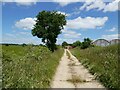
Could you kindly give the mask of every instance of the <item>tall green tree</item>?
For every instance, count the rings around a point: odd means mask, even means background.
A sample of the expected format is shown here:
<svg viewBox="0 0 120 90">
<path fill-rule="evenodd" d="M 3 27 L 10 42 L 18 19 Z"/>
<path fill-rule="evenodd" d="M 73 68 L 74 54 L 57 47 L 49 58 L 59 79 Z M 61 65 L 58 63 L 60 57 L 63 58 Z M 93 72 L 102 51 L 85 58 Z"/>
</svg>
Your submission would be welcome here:
<svg viewBox="0 0 120 90">
<path fill-rule="evenodd" d="M 64 27 L 62 26 L 66 25 L 66 20 L 65 18 L 66 16 L 60 13 L 57 13 L 57 11 L 41 11 L 43 12 L 39 12 L 39 14 L 35 17 L 37 17 L 36 24 L 35 24 L 33 29 L 32 30 L 32 34 L 33 36 L 37 36 L 38 38 L 42 38 L 42 42 L 45 43 L 48 48 L 53 52 L 56 48 L 56 44 L 55 44 L 57 40 L 58 35 L 60 34 L 62 29 L 64 29 Z"/>
<path fill-rule="evenodd" d="M 64 47 L 68 45 L 68 43 L 64 41 L 62 44 L 62 47 Z"/>
<path fill-rule="evenodd" d="M 81 42 L 79 40 L 75 42 L 71 45 L 74 47 L 80 46 L 81 44 Z"/>
<path fill-rule="evenodd" d="M 82 42 L 81 47 L 81 49 L 85 49 L 91 46 L 91 44 L 92 40 L 89 38 L 84 38 L 84 42 Z"/>
</svg>

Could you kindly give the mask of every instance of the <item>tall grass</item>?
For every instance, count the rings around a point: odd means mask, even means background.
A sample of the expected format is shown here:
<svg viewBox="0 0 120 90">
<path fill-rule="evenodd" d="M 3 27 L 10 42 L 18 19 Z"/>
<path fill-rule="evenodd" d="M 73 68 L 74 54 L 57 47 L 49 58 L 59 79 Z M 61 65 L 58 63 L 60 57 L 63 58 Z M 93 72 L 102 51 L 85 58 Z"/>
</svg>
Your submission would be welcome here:
<svg viewBox="0 0 120 90">
<path fill-rule="evenodd" d="M 2 87 L 2 46 L 0 44 L 0 87 Z"/>
<path fill-rule="evenodd" d="M 46 48 L 47 47 L 37 46 L 30 46 L 32 45 L 21 47 L 23 46 L 17 46 L 11 45 L 9 46 L 3 46 L 2 53 L 3 53 L 2 60 L 3 76 L 2 81 L 3 79 L 2 86 L 3 84 L 3 88 L 46 88 L 50 87 L 50 84 L 53 76 L 55 72 L 56 68 L 59 63 L 59 61 L 63 53 L 63 49 L 61 48 L 60 48 L 56 51 L 53 53 Z"/>
<path fill-rule="evenodd" d="M 112 46 L 102 47 L 98 47 L 90 48 L 83 50 L 79 49 L 78 47 L 72 50 L 71 50 L 73 54 L 77 57 L 82 64 L 89 69 L 90 72 L 96 76 L 96 80 L 97 79 L 103 83 L 105 87 L 114 89 L 118 89 L 118 88 L 120 89 L 119 81 L 120 77 L 119 79 L 120 76 L 117 75 L 119 75 L 118 72 L 118 65 L 120 65 L 120 63 L 118 61 L 118 54 L 119 56 L 118 52 L 119 48 L 118 50 L 118 45 L 114 45 Z"/>
</svg>

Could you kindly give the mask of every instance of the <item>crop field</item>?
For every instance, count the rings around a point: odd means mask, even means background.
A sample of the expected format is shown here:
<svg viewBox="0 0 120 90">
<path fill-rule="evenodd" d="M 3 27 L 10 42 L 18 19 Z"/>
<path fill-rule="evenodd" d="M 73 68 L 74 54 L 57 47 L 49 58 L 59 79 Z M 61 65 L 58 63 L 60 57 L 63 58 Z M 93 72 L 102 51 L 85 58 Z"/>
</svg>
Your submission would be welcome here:
<svg viewBox="0 0 120 90">
<path fill-rule="evenodd" d="M 2 67 L 3 70 L 2 71 L 3 76 L 2 79 L 2 87 L 5 88 L 46 88 L 50 87 L 50 83 L 55 72 L 57 65 L 58 67 L 59 61 L 60 59 L 63 54 L 63 50 L 64 49 L 60 48 L 53 53 L 46 48 L 47 47 L 41 46 L 34 46 L 30 45 L 26 46 L 21 46 L 11 45 L 7 46 L 3 45 L 2 48 Z"/>
<path fill-rule="evenodd" d="M 119 48 L 118 50 L 118 45 L 112 45 L 114 46 L 100 47 L 96 47 L 84 49 L 83 50 L 79 48 L 78 47 L 71 50 L 72 51 L 72 55 L 73 53 L 85 67 L 89 69 L 90 72 L 96 76 L 96 80 L 97 79 L 101 82 L 102 82 L 105 87 L 110 88 L 120 88 L 119 82 L 119 78 L 120 76 L 118 74 L 118 69 L 119 69 L 118 67 L 120 64 L 118 61 L 118 54 L 119 56 L 118 52 Z"/>
</svg>

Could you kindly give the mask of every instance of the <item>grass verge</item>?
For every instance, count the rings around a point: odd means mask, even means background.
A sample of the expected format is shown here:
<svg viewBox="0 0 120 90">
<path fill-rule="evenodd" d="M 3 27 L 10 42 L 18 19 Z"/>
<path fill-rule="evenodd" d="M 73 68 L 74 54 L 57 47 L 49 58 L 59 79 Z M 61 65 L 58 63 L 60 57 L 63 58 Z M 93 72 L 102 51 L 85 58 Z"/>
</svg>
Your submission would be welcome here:
<svg viewBox="0 0 120 90">
<path fill-rule="evenodd" d="M 71 50 L 72 54 L 75 55 L 84 66 L 87 67 L 92 74 L 96 75 L 96 79 L 97 79 L 103 83 L 105 87 L 114 89 L 118 89 L 119 90 L 120 88 L 119 81 L 119 77 L 120 77 L 118 73 L 118 69 L 119 69 L 118 67 L 120 64 L 118 61 L 118 56 L 119 56 L 118 52 L 119 48 L 118 50 L 118 45 L 114 45 L 112 46 L 102 47 L 98 47 L 90 48 L 82 50 L 78 48 L 78 47 Z"/>
<path fill-rule="evenodd" d="M 2 59 L 3 76 L 2 79 L 3 80 L 2 82 L 3 88 L 46 88 L 50 87 L 50 85 L 52 78 L 59 63 L 59 61 L 63 53 L 63 49 L 61 48 L 60 48 L 53 53 L 49 51 L 46 47 L 40 46 L 30 46 L 32 45 L 26 46 L 14 46 L 16 45 L 4 46 L 3 44 L 2 49 L 2 54 L 3 52 Z"/>
</svg>

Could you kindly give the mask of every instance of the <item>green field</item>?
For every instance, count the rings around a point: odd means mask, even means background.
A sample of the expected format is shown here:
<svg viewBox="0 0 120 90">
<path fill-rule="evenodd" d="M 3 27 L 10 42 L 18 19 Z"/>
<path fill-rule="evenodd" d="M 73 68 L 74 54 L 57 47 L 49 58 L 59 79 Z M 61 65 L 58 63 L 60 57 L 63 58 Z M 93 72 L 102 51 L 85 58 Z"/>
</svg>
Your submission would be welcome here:
<svg viewBox="0 0 120 90">
<path fill-rule="evenodd" d="M 118 75 L 118 65 L 120 65 L 120 63 L 118 61 L 118 45 L 112 45 L 114 46 L 100 47 L 96 47 L 84 49 L 83 50 L 78 47 L 71 50 L 72 54 L 74 54 L 84 66 L 88 68 L 90 72 L 96 76 L 96 80 L 97 79 L 101 82 L 102 82 L 105 87 L 110 88 L 120 88 L 120 85 L 117 83 L 119 83 L 119 79 L 120 79 Z"/>
<path fill-rule="evenodd" d="M 45 47 L 41 46 L 34 46 L 30 45 L 26 46 L 19 46 L 11 45 L 7 46 L 3 45 L 2 48 L 2 54 L 3 52 L 2 59 L 3 76 L 2 81 L 3 88 L 46 88 L 50 87 L 50 83 L 55 72 L 57 65 L 58 67 L 59 61 L 63 53 L 63 49 L 61 48 L 60 48 L 53 53 L 50 51 Z"/>
</svg>

